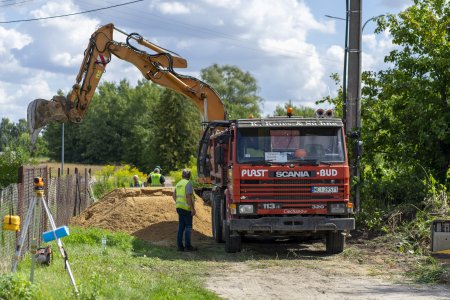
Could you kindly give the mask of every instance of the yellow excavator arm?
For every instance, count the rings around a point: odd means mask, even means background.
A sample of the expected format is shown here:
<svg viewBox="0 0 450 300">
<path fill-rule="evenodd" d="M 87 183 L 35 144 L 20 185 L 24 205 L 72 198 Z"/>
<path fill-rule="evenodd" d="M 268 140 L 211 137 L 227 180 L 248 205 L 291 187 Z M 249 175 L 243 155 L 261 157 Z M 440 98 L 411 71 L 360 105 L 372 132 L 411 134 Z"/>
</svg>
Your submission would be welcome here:
<svg viewBox="0 0 450 300">
<path fill-rule="evenodd" d="M 73 87 L 67 98 L 60 96 L 54 96 L 52 100 L 36 99 L 29 104 L 27 115 L 29 128 L 32 135 L 32 142 L 41 128 L 52 121 L 77 123 L 83 120 L 96 89 L 107 65 L 111 60 L 112 55 L 129 62 L 138 68 L 145 78 L 157 84 L 171 89 L 191 99 L 201 112 L 205 121 L 226 119 L 226 114 L 223 103 L 218 95 L 209 85 L 194 77 L 181 75 L 174 71 L 174 68 L 187 68 L 187 61 L 183 58 L 144 39 L 136 33 L 128 34 L 111 24 L 107 24 L 94 32 L 91 37 Z M 119 31 L 127 36 L 127 43 L 122 43 L 113 40 L 113 30 Z M 131 38 L 139 44 L 146 47 L 155 52 L 155 54 L 150 54 L 135 47 L 129 43 Z"/>
</svg>

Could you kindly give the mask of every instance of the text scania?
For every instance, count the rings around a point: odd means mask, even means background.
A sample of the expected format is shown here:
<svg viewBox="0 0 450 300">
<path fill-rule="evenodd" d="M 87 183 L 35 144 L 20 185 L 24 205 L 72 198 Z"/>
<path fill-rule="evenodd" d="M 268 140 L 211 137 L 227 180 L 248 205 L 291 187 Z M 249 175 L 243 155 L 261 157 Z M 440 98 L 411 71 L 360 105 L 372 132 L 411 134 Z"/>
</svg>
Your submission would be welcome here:
<svg viewBox="0 0 450 300">
<path fill-rule="evenodd" d="M 336 169 L 321 169 L 319 172 L 319 176 L 336 176 L 338 172 L 337 171 Z"/>
<path fill-rule="evenodd" d="M 310 177 L 310 175 L 308 171 L 277 171 L 276 173 L 276 177 L 281 178 L 290 178 L 288 177 L 299 178 Z"/>
<path fill-rule="evenodd" d="M 256 177 L 264 177 L 268 171 L 269 170 L 258 170 L 248 169 L 244 169 L 242 170 L 241 171 L 241 176 Z"/>
</svg>

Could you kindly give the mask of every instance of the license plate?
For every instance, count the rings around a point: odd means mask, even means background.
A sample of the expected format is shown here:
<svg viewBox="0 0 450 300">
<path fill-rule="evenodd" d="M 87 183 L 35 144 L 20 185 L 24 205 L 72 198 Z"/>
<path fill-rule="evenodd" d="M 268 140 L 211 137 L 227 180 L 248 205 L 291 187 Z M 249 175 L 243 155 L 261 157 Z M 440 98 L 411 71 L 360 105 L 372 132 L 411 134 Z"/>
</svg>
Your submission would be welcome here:
<svg viewBox="0 0 450 300">
<path fill-rule="evenodd" d="M 338 187 L 336 186 L 321 186 L 317 187 L 312 187 L 312 193 L 338 193 Z"/>
</svg>

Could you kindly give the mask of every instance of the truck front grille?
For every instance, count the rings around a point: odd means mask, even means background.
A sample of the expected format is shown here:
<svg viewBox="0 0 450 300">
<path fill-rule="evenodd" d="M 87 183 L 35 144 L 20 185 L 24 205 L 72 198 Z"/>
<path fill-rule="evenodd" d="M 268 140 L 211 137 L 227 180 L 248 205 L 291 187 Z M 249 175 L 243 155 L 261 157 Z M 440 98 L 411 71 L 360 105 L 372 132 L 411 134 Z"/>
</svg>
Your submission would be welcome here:
<svg viewBox="0 0 450 300">
<path fill-rule="evenodd" d="M 334 200 L 343 199 L 344 195 L 344 180 L 328 179 L 310 179 L 280 179 L 258 180 L 241 180 L 240 189 L 241 202 L 267 201 L 276 202 L 284 202 L 288 201 L 303 202 L 324 202 Z M 338 191 L 335 193 L 313 193 L 311 188 L 315 186 L 326 187 L 338 187 Z"/>
</svg>

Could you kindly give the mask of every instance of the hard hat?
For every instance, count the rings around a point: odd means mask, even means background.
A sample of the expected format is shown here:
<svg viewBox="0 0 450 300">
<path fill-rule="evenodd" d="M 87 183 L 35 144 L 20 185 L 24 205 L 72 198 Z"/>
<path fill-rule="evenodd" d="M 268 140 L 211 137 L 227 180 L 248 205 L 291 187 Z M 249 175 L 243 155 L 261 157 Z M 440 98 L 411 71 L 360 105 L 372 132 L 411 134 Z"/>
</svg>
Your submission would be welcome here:
<svg viewBox="0 0 450 300">
<path fill-rule="evenodd" d="M 139 178 L 138 175 L 134 175 L 133 178 L 138 179 Z"/>
</svg>

